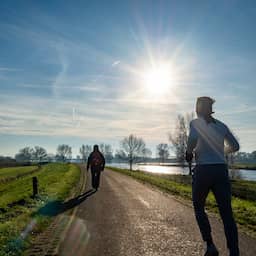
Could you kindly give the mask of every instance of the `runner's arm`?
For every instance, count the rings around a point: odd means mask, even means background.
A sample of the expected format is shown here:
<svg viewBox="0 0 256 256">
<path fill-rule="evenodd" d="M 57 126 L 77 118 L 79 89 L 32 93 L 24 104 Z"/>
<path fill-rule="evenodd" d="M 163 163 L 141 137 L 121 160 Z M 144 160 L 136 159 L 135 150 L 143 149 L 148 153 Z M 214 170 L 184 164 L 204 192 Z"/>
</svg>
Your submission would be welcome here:
<svg viewBox="0 0 256 256">
<path fill-rule="evenodd" d="M 226 133 L 225 140 L 227 144 L 227 146 L 225 148 L 225 153 L 231 153 L 235 152 L 239 150 L 240 146 L 237 140 L 230 130 L 229 129 L 227 126 L 227 131 Z"/>
<path fill-rule="evenodd" d="M 193 124 L 193 121 L 191 121 L 190 125 L 190 129 L 188 138 L 187 147 L 187 154 L 192 154 L 194 149 L 195 149 L 197 143 L 198 137 L 197 132 Z"/>
</svg>

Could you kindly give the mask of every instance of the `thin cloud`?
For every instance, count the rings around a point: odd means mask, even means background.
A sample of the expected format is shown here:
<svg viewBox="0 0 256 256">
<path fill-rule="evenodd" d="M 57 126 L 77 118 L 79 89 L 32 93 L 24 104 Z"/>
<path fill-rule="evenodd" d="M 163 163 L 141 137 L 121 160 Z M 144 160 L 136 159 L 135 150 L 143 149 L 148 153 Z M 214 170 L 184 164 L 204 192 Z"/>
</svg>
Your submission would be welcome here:
<svg viewBox="0 0 256 256">
<path fill-rule="evenodd" d="M 68 85 L 61 85 L 61 90 L 84 91 L 89 91 L 96 92 L 101 90 L 95 86 L 89 85 L 74 85 L 70 84 Z M 50 89 L 52 88 L 52 84 L 18 84 L 17 87 L 25 88 L 36 89 Z M 66 84 L 66 81 L 65 82 Z"/>
<path fill-rule="evenodd" d="M 120 64 L 122 62 L 119 60 L 115 61 L 114 61 L 111 66 L 114 67 Z"/>
<path fill-rule="evenodd" d="M 3 71 L 10 72 L 14 71 L 18 71 L 22 69 L 11 68 L 7 67 L 0 67 L 0 72 Z"/>
<path fill-rule="evenodd" d="M 2 101 L 3 105 L 0 112 L 1 122 L 4 126 L 1 130 L 2 134 L 32 135 L 63 136 L 67 136 L 83 137 L 85 136 L 98 138 L 99 134 L 103 138 L 112 138 L 118 136 L 125 136 L 131 132 L 135 132 L 139 134 L 144 134 L 146 138 L 155 137 L 160 137 L 153 134 L 159 130 L 160 136 L 165 136 L 166 132 L 161 133 L 160 130 L 168 129 L 168 124 L 163 117 L 164 113 L 160 111 L 150 112 L 146 107 L 132 106 L 122 102 L 104 102 L 104 107 L 98 108 L 93 108 L 94 104 L 68 101 L 62 101 L 57 108 L 53 108 L 55 101 L 48 99 L 38 99 L 35 97 L 28 97 L 21 102 L 16 102 L 10 106 L 5 104 L 6 100 Z M 148 116 L 148 118 L 141 118 L 141 116 Z M 8 99 L 12 101 L 13 98 Z M 45 106 L 43 109 L 41 106 Z"/>
</svg>

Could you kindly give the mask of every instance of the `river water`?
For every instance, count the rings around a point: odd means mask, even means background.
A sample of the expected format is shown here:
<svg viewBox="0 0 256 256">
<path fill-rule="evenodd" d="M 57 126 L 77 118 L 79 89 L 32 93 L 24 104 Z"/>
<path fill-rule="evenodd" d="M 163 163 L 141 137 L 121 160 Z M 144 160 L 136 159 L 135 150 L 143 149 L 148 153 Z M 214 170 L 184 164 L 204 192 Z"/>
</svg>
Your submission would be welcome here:
<svg viewBox="0 0 256 256">
<path fill-rule="evenodd" d="M 154 165 L 140 165 L 134 164 L 133 167 L 134 170 L 139 170 L 147 172 L 163 174 L 188 174 L 189 172 L 188 167 L 171 166 L 167 166 L 161 165 L 162 166 Z M 235 170 L 235 172 L 239 172 L 240 175 L 242 180 L 256 181 L 256 170 L 246 170 L 240 169 L 242 170 Z M 107 165 L 111 166 L 125 169 L 129 169 L 129 165 L 125 163 L 112 163 Z"/>
</svg>

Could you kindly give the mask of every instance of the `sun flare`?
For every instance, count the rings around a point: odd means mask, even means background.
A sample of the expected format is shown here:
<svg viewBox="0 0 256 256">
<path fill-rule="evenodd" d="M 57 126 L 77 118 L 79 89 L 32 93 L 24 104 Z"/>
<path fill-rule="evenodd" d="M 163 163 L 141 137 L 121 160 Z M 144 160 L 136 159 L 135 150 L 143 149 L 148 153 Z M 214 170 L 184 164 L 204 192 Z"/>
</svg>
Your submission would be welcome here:
<svg viewBox="0 0 256 256">
<path fill-rule="evenodd" d="M 166 92 L 172 85 L 172 77 L 170 65 L 166 64 L 160 64 L 154 66 L 148 70 L 146 70 L 143 74 L 143 81 L 144 85 L 149 92 L 151 93 L 158 94 L 162 94 Z"/>
</svg>

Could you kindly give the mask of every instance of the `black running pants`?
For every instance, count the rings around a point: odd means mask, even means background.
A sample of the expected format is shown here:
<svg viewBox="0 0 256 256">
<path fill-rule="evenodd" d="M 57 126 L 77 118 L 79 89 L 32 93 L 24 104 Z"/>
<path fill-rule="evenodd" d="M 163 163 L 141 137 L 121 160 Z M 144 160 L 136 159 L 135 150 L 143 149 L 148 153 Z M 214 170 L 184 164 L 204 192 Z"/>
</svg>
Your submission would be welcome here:
<svg viewBox="0 0 256 256">
<path fill-rule="evenodd" d="M 208 194 L 211 189 L 216 199 L 218 207 L 223 223 L 228 247 L 230 251 L 230 256 L 239 256 L 238 241 L 238 236 L 237 227 L 233 217 L 232 209 L 231 204 L 231 188 L 229 179 L 227 166 L 224 164 L 211 164 L 207 165 L 196 165 L 193 176 L 192 190 L 193 204 L 196 218 L 203 240 L 206 241 L 212 238 L 211 235 L 211 229 L 208 217 L 205 211 L 205 202 Z"/>
</svg>

